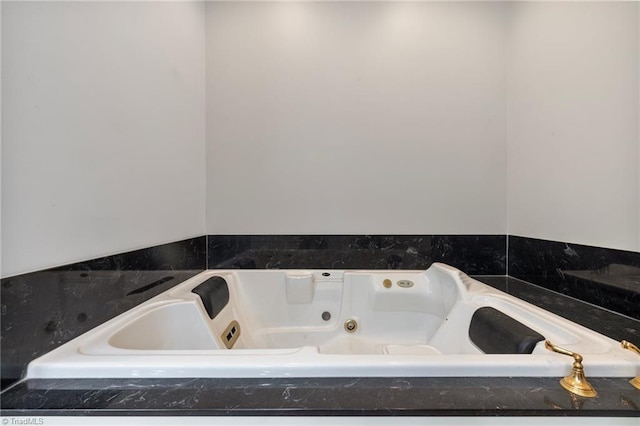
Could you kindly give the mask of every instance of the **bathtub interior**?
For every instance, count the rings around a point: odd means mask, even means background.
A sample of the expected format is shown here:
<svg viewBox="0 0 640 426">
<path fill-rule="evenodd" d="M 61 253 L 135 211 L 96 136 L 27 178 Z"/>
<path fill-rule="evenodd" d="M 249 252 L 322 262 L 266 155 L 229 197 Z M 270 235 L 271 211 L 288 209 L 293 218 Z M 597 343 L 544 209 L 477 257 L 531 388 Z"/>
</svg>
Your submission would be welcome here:
<svg viewBox="0 0 640 426">
<path fill-rule="evenodd" d="M 429 343 L 446 320 L 458 298 L 458 289 L 454 286 L 443 286 L 439 280 L 429 279 L 424 272 L 389 273 L 382 275 L 363 273 L 297 271 L 264 273 L 242 273 L 242 279 L 238 279 L 237 273 L 226 273 L 214 276 L 223 278 L 228 287 L 229 301 L 210 319 L 201 297 L 192 291 L 200 284 L 172 292 L 177 303 L 162 303 L 117 330 L 106 342 L 114 348 L 129 350 L 188 350 L 211 349 L 227 350 L 228 340 L 235 339 L 231 350 L 274 349 L 290 349 L 312 346 L 324 354 L 457 353 L 482 353 L 464 338 L 454 346 L 445 330 L 438 349 Z M 357 329 L 349 333 L 343 325 L 346 320 L 356 321 Z M 399 287 L 398 282 L 412 283 L 412 287 Z M 384 280 L 393 284 L 385 288 Z M 470 313 L 461 310 L 459 314 Z"/>
<path fill-rule="evenodd" d="M 390 273 L 380 276 L 367 273 L 345 273 L 337 271 L 319 273 L 295 271 L 290 273 L 275 274 L 263 285 L 255 286 L 233 283 L 232 299 L 239 303 L 231 303 L 227 310 L 221 312 L 221 325 L 232 318 L 241 317 L 244 324 L 242 334 L 235 347 L 239 349 L 277 349 L 310 346 L 317 347 L 320 353 L 335 354 L 383 354 L 386 346 L 403 345 L 424 346 L 444 321 L 456 300 L 456 288 L 443 288 L 436 280 L 429 280 L 424 273 Z M 347 331 L 342 324 L 350 320 L 357 328 L 352 332 Z M 400 281 L 414 283 L 411 287 L 402 288 L 395 284 Z M 389 280 L 394 284 L 387 289 L 383 280 Z"/>
<path fill-rule="evenodd" d="M 194 303 L 186 302 L 166 305 L 148 312 L 133 321 L 113 334 L 108 340 L 108 344 L 115 348 L 139 350 L 153 350 L 218 349 L 218 345 L 212 337 L 209 326 L 204 319 Z"/>
<path fill-rule="evenodd" d="M 534 330 L 543 330 L 546 337 L 565 345 L 580 343 L 583 347 L 590 342 L 550 320 L 507 301 L 482 284 L 463 275 L 459 280 L 451 279 L 458 271 L 440 267 L 422 271 L 386 271 L 382 273 L 367 271 L 221 271 L 168 292 L 165 298 L 121 326 L 109 336 L 97 336 L 81 348 L 86 353 L 99 353 L 104 350 L 104 340 L 112 348 L 131 351 L 230 350 L 239 353 L 252 350 L 277 350 L 313 347 L 321 354 L 484 354 L 470 338 L 468 332 L 473 313 L 482 306 L 491 306 Z M 228 301 L 210 318 L 202 297 L 193 291 L 210 280 L 222 278 L 228 292 Z M 546 353 L 542 342 L 534 348 L 533 353 Z M 356 330 L 347 330 L 345 324 L 348 320 L 356 324 Z"/>
<path fill-rule="evenodd" d="M 442 264 L 435 264 L 425 271 L 254 270 L 228 270 L 206 271 L 73 340 L 31 363 L 28 372 L 31 377 L 194 377 L 243 377 L 267 374 L 273 376 L 423 375 L 444 376 L 520 375 L 539 376 L 565 374 L 571 366 L 570 358 L 549 352 L 540 340 L 527 355 L 511 353 L 486 355 L 472 339 L 468 331 L 475 312 L 484 307 L 490 307 L 566 349 L 582 353 L 588 361 L 587 371 L 603 376 L 633 375 L 640 367 L 640 360 L 618 348 L 617 342 L 472 279 L 456 269 Z M 208 303 L 201 289 L 207 285 L 214 292 Z M 507 338 L 497 333 L 489 338 Z M 357 324 L 350 331 L 346 324 Z"/>
</svg>

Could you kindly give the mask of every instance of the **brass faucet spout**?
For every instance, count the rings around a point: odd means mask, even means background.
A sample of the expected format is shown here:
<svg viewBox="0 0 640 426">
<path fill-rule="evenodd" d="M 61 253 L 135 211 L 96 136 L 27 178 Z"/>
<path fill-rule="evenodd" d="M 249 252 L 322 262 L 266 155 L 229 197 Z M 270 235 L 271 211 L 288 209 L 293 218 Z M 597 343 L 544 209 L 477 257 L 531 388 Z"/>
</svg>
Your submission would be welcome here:
<svg viewBox="0 0 640 426">
<path fill-rule="evenodd" d="M 621 341 L 621 345 L 624 349 L 628 349 L 640 355 L 640 348 L 637 347 L 637 346 L 630 342 L 625 340 L 623 340 Z"/>
<path fill-rule="evenodd" d="M 584 368 L 582 363 L 583 359 L 582 355 L 557 346 L 546 340 L 545 343 L 545 348 L 554 352 L 573 357 L 574 361 L 572 365 L 572 373 L 560 380 L 560 383 L 563 388 L 574 394 L 584 397 L 589 397 L 589 398 L 597 396 L 597 393 L 591 384 L 587 380 L 584 374 Z"/>
<path fill-rule="evenodd" d="M 636 353 L 636 354 L 640 355 L 640 349 L 635 345 L 628 341 L 622 339 L 621 344 L 622 348 L 630 350 Z M 637 376 L 629 381 L 629 383 L 637 389 L 640 390 L 640 376 Z"/>
</svg>

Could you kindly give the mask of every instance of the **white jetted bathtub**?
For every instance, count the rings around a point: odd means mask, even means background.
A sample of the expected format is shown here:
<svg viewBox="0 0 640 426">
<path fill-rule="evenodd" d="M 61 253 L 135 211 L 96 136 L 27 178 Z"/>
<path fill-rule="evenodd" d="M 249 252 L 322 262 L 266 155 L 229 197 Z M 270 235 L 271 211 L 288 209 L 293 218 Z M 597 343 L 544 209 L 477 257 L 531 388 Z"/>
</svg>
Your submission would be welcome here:
<svg viewBox="0 0 640 426">
<path fill-rule="evenodd" d="M 618 342 L 487 286 L 444 264 L 434 264 L 426 271 L 256 270 L 209 270 L 196 276 L 31 362 L 27 374 L 30 378 L 146 377 L 249 377 L 424 376 L 563 376 L 569 373 L 573 358 L 546 350 L 542 338 L 583 356 L 586 376 L 631 377 L 640 373 L 640 357 L 621 348 Z M 538 335 L 539 341 L 529 338 L 531 333 Z"/>
</svg>

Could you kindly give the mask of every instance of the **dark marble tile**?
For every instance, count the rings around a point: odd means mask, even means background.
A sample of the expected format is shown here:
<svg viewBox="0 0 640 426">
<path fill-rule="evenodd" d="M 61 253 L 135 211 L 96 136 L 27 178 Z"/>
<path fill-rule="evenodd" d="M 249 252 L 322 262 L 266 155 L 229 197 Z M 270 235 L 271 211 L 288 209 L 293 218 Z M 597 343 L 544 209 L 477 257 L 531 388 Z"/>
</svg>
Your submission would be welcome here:
<svg viewBox="0 0 640 426">
<path fill-rule="evenodd" d="M 146 271 L 163 270 L 201 270 L 206 269 L 206 237 L 202 236 L 176 242 L 164 244 L 134 251 L 111 255 L 82 262 L 75 263 L 51 269 L 55 271 L 130 271 L 142 270 Z"/>
<path fill-rule="evenodd" d="M 618 312 L 640 320 L 640 253 L 528 238 L 513 236 L 509 236 L 509 275 L 563 294 Z"/>
<path fill-rule="evenodd" d="M 2 279 L 0 283 L 1 313 L 1 373 L 4 386 L 21 377 L 28 362 L 37 357 L 181 282 L 205 269 L 205 236 L 192 239 L 32 273 Z"/>
<path fill-rule="evenodd" d="M 480 274 L 501 275 L 506 274 L 506 235 L 418 235 L 408 236 L 362 235 L 309 235 L 227 236 L 209 235 L 208 240 L 208 269 L 222 268 L 273 269 L 426 269 L 434 262 L 443 262 L 458 268 L 470 274 Z"/>
<path fill-rule="evenodd" d="M 640 321 L 574 298 L 569 297 L 533 284 L 511 277 L 499 277 L 473 276 L 478 280 L 548 311 L 586 327 L 618 341 L 627 340 L 640 346 Z"/>
<path fill-rule="evenodd" d="M 472 275 L 471 277 L 497 289 L 506 293 L 508 289 L 508 283 L 509 277 L 505 276 L 490 276 L 476 275 Z"/>
<path fill-rule="evenodd" d="M 396 378 L 264 378 L 208 379 L 198 378 L 176 379 L 68 379 L 27 380 L 17 383 L 2 393 L 2 416 L 84 415 L 215 416 L 241 415 L 318 416 L 397 416 L 401 415 L 422 416 L 640 416 L 640 393 L 632 387 L 625 378 L 588 378 L 599 393 L 598 398 L 588 399 L 573 396 L 560 387 L 557 378 L 529 378 L 525 377 L 493 378 L 472 377 L 468 378 L 408 377 Z M 638 321 L 514 278 L 503 276 L 473 276 L 479 280 L 616 339 L 626 338 L 632 341 L 639 336 Z"/>
<path fill-rule="evenodd" d="M 640 394 L 623 378 L 594 378 L 590 381 L 599 393 L 599 397 L 590 399 L 575 397 L 563 389 L 556 378 L 490 378 L 474 377 L 462 378 L 311 378 L 277 379 L 262 378 L 246 379 L 138 379 L 28 380 L 17 384 L 2 394 L 2 416 L 87 415 L 244 415 L 315 416 L 319 415 L 376 416 L 478 416 L 515 415 L 538 416 L 639 416 Z"/>
</svg>

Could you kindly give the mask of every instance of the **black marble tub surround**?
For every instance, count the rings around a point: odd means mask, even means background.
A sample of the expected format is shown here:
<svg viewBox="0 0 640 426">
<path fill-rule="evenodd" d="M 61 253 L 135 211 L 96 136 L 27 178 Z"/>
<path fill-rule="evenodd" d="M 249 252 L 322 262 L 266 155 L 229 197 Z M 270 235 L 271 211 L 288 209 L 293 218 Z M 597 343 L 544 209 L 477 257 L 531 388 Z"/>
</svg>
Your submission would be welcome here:
<svg viewBox="0 0 640 426">
<path fill-rule="evenodd" d="M 469 274 L 506 275 L 506 235 L 208 235 L 208 269 L 234 268 L 249 269 L 402 269 L 426 270 L 433 262 L 442 262 L 455 267 Z"/>
<path fill-rule="evenodd" d="M 196 416 L 260 415 L 265 416 L 577 416 L 640 417 L 640 393 L 623 378 L 593 378 L 589 380 L 598 392 L 597 398 L 582 398 L 569 393 L 560 386 L 558 378 L 498 378 L 468 377 L 462 378 L 411 377 L 407 378 L 261 378 L 217 379 L 192 378 L 182 379 L 33 379 L 20 382 L 3 393 L 1 416 L 99 415 Z"/>
<path fill-rule="evenodd" d="M 640 253 L 567 243 L 514 236 L 509 236 L 508 255 L 508 275 L 581 300 L 598 305 L 633 318 L 640 319 Z"/>
<path fill-rule="evenodd" d="M 628 252 L 591 256 L 591 247 L 526 239 L 509 237 L 510 274 L 522 279 L 507 276 L 507 237 L 503 235 L 351 236 L 218 236 L 214 235 L 147 249 L 1 280 L 0 288 L 2 301 L 2 371 L 3 385 L 20 377 L 28 361 L 179 283 L 205 269 L 228 268 L 381 269 L 426 269 L 435 261 L 447 263 L 499 289 L 612 338 L 640 343 L 640 319 L 628 314 L 623 315 L 595 305 L 608 307 L 605 303 L 558 290 L 535 277 L 557 276 L 586 281 L 591 286 L 609 286 L 626 291 L 622 297 L 616 292 L 605 294 L 624 298 L 615 304 L 635 303 L 630 309 L 638 309 L 637 288 L 633 281 L 640 254 Z M 13 384 L 1 394 L 3 416 L 108 415 L 261 415 L 399 416 L 640 416 L 640 393 L 623 378 L 588 377 L 600 395 L 591 399 L 573 396 L 559 386 L 558 378 L 405 378 L 202 379 L 28 379 Z M 588 261 L 595 266 L 589 270 L 573 259 L 576 255 Z M 563 257 L 559 250 L 570 259 L 554 270 L 553 261 Z M 550 255 L 543 248 L 547 242 L 554 244 Z"/>
<path fill-rule="evenodd" d="M 629 416 L 640 417 L 640 393 L 628 383 L 628 378 L 609 378 L 587 377 L 598 393 L 597 398 L 583 398 L 572 395 L 563 389 L 556 377 L 502 377 L 437 378 L 404 377 L 400 378 L 294 378 L 216 379 L 192 378 L 176 379 L 31 379 L 19 382 L 2 393 L 2 416 L 94 415 L 260 415 L 396 416 L 401 415 L 426 416 Z M 617 340 L 624 338 L 633 341 L 640 338 L 640 321 L 607 310 L 513 278 L 476 276 L 479 280 L 602 333 Z"/>
<path fill-rule="evenodd" d="M 205 236 L 191 239 L 40 271 L 2 279 L 0 283 L 1 315 L 1 330 L 0 339 L 2 383 L 4 387 L 22 376 L 29 361 L 49 351 L 204 270 L 206 249 Z"/>
</svg>

